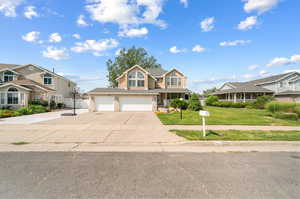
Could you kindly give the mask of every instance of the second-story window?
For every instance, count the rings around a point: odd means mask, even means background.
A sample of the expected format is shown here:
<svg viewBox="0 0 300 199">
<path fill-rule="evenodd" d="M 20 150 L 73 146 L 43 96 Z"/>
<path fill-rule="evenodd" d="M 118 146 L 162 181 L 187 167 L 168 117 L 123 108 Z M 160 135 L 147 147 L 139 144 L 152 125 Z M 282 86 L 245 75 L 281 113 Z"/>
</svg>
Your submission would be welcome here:
<svg viewBox="0 0 300 199">
<path fill-rule="evenodd" d="M 169 86 L 176 87 L 180 87 L 181 85 L 181 78 L 177 76 L 176 72 L 172 72 L 168 78 L 167 79 L 167 85 Z"/>
<path fill-rule="evenodd" d="M 144 75 L 140 72 L 136 71 L 132 71 L 134 72 L 129 73 L 128 78 L 128 83 L 129 87 L 144 87 L 145 83 L 145 79 Z"/>
<path fill-rule="evenodd" d="M 52 76 L 48 74 L 45 74 L 44 77 L 44 84 L 47 85 L 51 85 L 52 83 Z"/>
<path fill-rule="evenodd" d="M 14 80 L 14 76 L 15 76 L 13 72 L 9 71 L 5 71 L 7 72 L 4 72 L 3 77 L 4 82 L 13 81 Z"/>
</svg>

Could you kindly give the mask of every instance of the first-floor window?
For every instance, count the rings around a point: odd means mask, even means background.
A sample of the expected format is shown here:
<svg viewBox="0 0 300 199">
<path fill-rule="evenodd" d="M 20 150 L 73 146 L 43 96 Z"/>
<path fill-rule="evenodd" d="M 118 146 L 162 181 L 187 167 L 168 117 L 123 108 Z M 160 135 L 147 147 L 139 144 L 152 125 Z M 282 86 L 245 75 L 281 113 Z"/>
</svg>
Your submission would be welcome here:
<svg viewBox="0 0 300 199">
<path fill-rule="evenodd" d="M 1 105 L 5 104 L 5 93 L 0 93 L 0 104 L 3 104 Z"/>
<path fill-rule="evenodd" d="M 17 89 L 15 88 L 9 88 L 7 94 L 7 104 L 11 105 L 15 105 L 19 104 L 19 94 Z"/>
</svg>

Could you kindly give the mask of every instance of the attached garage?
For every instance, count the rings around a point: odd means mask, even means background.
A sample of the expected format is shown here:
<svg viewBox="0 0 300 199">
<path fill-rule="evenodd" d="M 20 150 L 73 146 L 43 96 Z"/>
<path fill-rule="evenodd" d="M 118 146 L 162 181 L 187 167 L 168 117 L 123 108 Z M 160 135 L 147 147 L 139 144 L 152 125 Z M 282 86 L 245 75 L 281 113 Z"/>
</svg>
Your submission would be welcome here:
<svg viewBox="0 0 300 199">
<path fill-rule="evenodd" d="M 95 95 L 94 100 L 96 111 L 100 112 L 105 111 L 114 111 L 114 97 L 112 96 L 96 96 Z"/>
<path fill-rule="evenodd" d="M 153 104 L 152 99 L 153 101 L 153 96 L 120 96 L 119 99 L 120 111 L 153 111 Z"/>
</svg>

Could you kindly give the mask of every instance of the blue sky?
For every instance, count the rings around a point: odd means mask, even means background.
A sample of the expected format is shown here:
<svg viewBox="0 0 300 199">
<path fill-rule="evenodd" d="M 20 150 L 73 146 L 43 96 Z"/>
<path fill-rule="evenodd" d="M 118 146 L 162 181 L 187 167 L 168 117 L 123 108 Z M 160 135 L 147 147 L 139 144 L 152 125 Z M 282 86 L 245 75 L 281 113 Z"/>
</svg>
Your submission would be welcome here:
<svg viewBox="0 0 300 199">
<path fill-rule="evenodd" d="M 70 2 L 58 0 L 0 0 L 0 36 L 1 40 L 0 55 L 0 63 L 25 64 L 29 63 L 36 64 L 55 71 L 78 82 L 79 86 L 86 91 L 98 87 L 103 87 L 107 86 L 106 73 L 106 61 L 110 58 L 114 58 L 119 48 L 144 47 L 151 55 L 155 56 L 165 69 L 177 68 L 188 76 L 189 88 L 198 92 L 214 86 L 219 86 L 226 81 L 244 81 L 292 70 L 300 70 L 300 28 L 299 24 L 300 14 L 300 1 L 294 0 L 79 0 Z"/>
</svg>

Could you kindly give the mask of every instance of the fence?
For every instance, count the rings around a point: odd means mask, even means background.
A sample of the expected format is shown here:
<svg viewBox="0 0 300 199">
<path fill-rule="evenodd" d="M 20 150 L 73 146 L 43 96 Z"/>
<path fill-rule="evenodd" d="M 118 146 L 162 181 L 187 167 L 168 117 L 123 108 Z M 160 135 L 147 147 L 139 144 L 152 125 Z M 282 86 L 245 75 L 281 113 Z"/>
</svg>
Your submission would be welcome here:
<svg viewBox="0 0 300 199">
<path fill-rule="evenodd" d="M 87 99 L 76 99 L 75 104 L 76 102 L 75 106 L 76 108 L 81 109 L 88 109 L 89 104 L 89 100 Z M 64 104 L 65 104 L 67 108 L 73 108 L 74 104 L 73 98 L 64 98 Z"/>
</svg>

